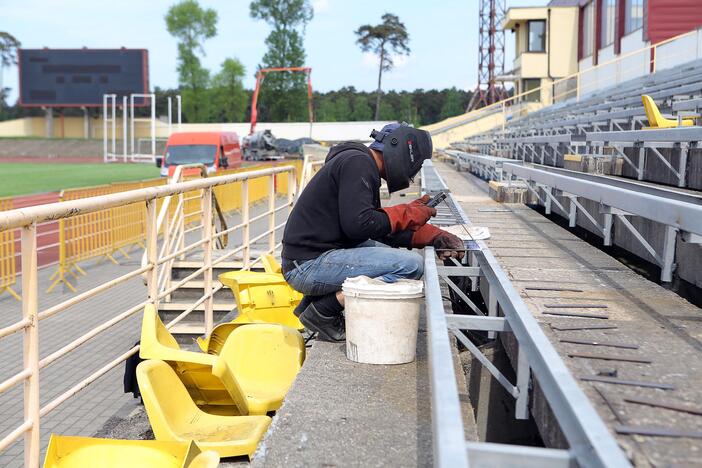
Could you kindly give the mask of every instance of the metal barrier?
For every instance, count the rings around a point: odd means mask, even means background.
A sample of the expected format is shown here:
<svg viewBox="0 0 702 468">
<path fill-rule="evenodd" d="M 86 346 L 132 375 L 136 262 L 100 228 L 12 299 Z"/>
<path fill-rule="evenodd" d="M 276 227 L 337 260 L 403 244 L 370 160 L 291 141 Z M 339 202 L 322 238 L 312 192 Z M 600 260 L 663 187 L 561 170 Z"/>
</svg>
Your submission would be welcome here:
<svg viewBox="0 0 702 468">
<path fill-rule="evenodd" d="M 679 231 L 683 242 L 702 244 L 702 197 L 692 194 L 621 179 L 599 176 L 556 168 L 524 166 L 512 164 L 505 164 L 503 169 L 507 174 L 527 181 L 526 186 L 544 206 L 547 214 L 555 207 L 568 217 L 570 227 L 576 227 L 578 212 L 586 217 L 603 237 L 605 246 L 612 245 L 612 227 L 615 217 L 633 235 L 661 268 L 661 282 L 672 282 L 677 235 Z M 626 216 L 636 216 L 666 225 L 663 244 L 659 252 L 651 245 Z M 599 203 L 599 213 L 601 220 L 595 218 L 577 199 L 583 198 Z M 570 201 L 567 208 L 556 198 L 559 194 Z"/>
<path fill-rule="evenodd" d="M 425 248 L 425 270 L 424 274 L 431 390 L 434 465 L 438 467 L 499 466 L 533 466 L 567 468 L 577 464 L 584 467 L 630 466 L 629 462 L 527 307 L 486 245 L 480 241 L 469 243 L 467 266 L 454 260 L 452 265 L 437 266 L 434 248 Z M 568 450 L 465 441 L 464 430 L 453 359 L 451 336 L 455 336 L 515 399 L 515 418 L 528 419 L 530 380 L 536 380 L 569 445 Z M 497 333 L 512 333 L 518 346 L 515 383 L 510 382 L 461 330 L 486 331 L 492 338 Z M 456 315 L 444 310 L 440 279 L 474 310 L 475 315 Z M 431 162 L 425 162 L 422 171 L 422 193 L 432 193 L 446 188 Z M 485 313 L 452 280 L 457 277 L 470 277 L 472 291 L 480 291 L 487 306 Z M 469 224 L 469 221 L 450 193 L 444 218 L 453 216 L 453 224 Z"/>
<path fill-rule="evenodd" d="M 71 291 L 76 292 L 75 286 L 69 281 L 69 277 L 77 278 L 79 274 L 86 274 L 78 262 L 98 257 L 104 257 L 117 265 L 114 254 L 119 251 L 127 258 L 130 247 L 142 245 L 145 222 L 145 206 L 142 202 L 126 206 L 120 206 L 59 220 L 59 264 L 58 269 L 51 278 L 53 280 L 46 292 L 51 292 L 56 286 L 62 283 Z M 163 180 L 156 179 L 138 182 L 114 184 L 95 187 L 63 190 L 60 194 L 60 201 L 69 201 L 116 193 L 163 184 Z"/>
<path fill-rule="evenodd" d="M 20 296 L 12 289 L 16 281 L 15 244 L 15 234 L 14 230 L 0 232 L 0 293 L 7 292 L 17 300 L 21 300 Z M 13 206 L 13 201 L 10 197 L 5 199 L 0 199 L 0 212 L 11 210 Z"/>
<path fill-rule="evenodd" d="M 196 275 L 203 275 L 205 286 L 203 295 L 166 326 L 171 327 L 182 320 L 197 307 L 204 304 L 206 325 L 210 331 L 213 320 L 213 296 L 217 289 L 213 284 L 213 267 L 241 251 L 249 252 L 251 243 L 268 238 L 269 251 L 277 247 L 276 234 L 286 223 L 275 225 L 275 214 L 282 210 L 269 200 L 269 210 L 254 218 L 246 217 L 246 201 L 248 190 L 243 190 L 244 218 L 242 223 L 215 234 L 212 228 L 214 219 L 213 196 L 215 188 L 234 183 L 247 187 L 249 182 L 261 178 L 267 179 L 269 188 L 274 186 L 275 177 L 287 174 L 289 191 L 283 209 L 291 209 L 296 187 L 295 168 L 291 165 L 190 181 L 32 207 L 0 213 L 0 233 L 19 228 L 21 232 L 22 256 L 22 319 L 0 329 L 0 339 L 19 333 L 23 335 L 23 369 L 0 384 L 0 393 L 6 392 L 20 383 L 24 385 L 24 418 L 22 423 L 0 440 L 0 452 L 24 435 L 25 467 L 39 467 L 41 419 L 86 387 L 139 350 L 136 346 L 107 363 L 43 406 L 40 402 L 40 371 L 103 332 L 139 312 L 148 302 L 157 305 L 160 301 Z M 137 203 L 145 204 L 145 225 L 144 232 L 147 263 L 138 268 L 43 310 L 39 310 L 39 294 L 37 276 L 37 225 L 42 222 L 56 219 L 67 220 Z M 40 358 L 39 326 L 41 321 L 65 311 L 75 305 L 103 293 L 142 274 L 146 274 L 148 297 L 48 355 Z M 180 197 L 195 191 L 201 193 L 202 222 L 200 239 L 160 257 L 157 202 L 164 197 Z M 202 266 L 192 274 L 163 291 L 159 291 L 159 271 L 170 261 L 196 249 L 203 250 Z M 213 245 L 219 238 L 237 230 L 246 231 L 254 219 L 269 219 L 267 231 L 253 237 L 245 235 L 243 244 L 213 259 Z M 275 198 L 275 190 L 270 190 L 269 195 Z"/>
</svg>

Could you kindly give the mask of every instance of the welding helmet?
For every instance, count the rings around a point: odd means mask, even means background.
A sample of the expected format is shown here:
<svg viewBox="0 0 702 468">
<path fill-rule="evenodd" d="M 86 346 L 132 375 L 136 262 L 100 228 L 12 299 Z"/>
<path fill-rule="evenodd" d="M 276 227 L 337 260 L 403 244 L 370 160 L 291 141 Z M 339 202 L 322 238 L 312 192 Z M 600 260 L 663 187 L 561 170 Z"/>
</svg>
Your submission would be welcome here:
<svg viewBox="0 0 702 468">
<path fill-rule="evenodd" d="M 382 152 L 385 171 L 385 177 L 390 193 L 409 187 L 411 179 L 420 171 L 424 160 L 431 158 L 433 150 L 431 135 L 426 131 L 414 128 L 405 122 L 388 124 L 381 131 L 373 130 L 370 136 L 375 140 L 370 144 L 370 148 Z"/>
</svg>

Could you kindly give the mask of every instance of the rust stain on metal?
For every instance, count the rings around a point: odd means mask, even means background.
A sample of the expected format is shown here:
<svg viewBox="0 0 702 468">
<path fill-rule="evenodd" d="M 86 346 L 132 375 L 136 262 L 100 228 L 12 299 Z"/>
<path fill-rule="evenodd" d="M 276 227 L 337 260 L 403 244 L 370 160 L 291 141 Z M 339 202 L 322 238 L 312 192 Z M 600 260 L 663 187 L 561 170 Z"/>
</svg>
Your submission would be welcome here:
<svg viewBox="0 0 702 468">
<path fill-rule="evenodd" d="M 667 390 L 674 390 L 675 386 L 670 384 L 666 384 L 654 382 L 627 380 L 612 377 L 598 376 L 580 376 L 579 379 L 585 381 L 608 383 L 619 385 L 636 386 L 650 388 L 655 388 Z"/>
<path fill-rule="evenodd" d="M 647 364 L 651 364 L 653 361 L 647 358 L 627 357 L 616 355 L 610 355 L 587 353 L 568 353 L 567 355 L 570 357 L 575 357 L 580 358 L 602 360 L 627 362 Z"/>
<path fill-rule="evenodd" d="M 584 345 L 597 346 L 601 346 L 618 348 L 627 349 L 639 349 L 638 345 L 629 344 L 612 342 L 603 342 L 592 340 L 587 340 L 571 339 L 566 338 L 558 340 L 562 343 L 580 344 Z"/>
<path fill-rule="evenodd" d="M 661 408 L 702 416 L 702 408 L 697 407 L 693 407 L 675 402 L 667 401 L 661 401 L 648 398 L 634 397 L 625 397 L 622 399 L 626 402 L 644 405 Z"/>
</svg>

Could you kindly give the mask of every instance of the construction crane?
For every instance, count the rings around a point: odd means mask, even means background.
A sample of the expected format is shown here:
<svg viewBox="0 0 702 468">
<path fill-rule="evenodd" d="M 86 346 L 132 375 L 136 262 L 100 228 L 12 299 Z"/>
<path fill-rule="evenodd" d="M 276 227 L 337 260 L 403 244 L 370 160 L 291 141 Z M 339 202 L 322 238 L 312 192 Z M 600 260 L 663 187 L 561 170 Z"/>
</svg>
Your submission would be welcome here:
<svg viewBox="0 0 702 468">
<path fill-rule="evenodd" d="M 469 111 L 493 104 L 505 98 L 506 94 L 503 86 L 497 86 L 497 76 L 504 74 L 505 48 L 505 34 L 501 27 L 504 20 L 506 9 L 505 0 L 480 0 L 479 19 L 479 48 L 478 83 L 467 109 Z"/>
<path fill-rule="evenodd" d="M 250 135 L 254 134 L 257 121 L 257 101 L 261 85 L 267 73 L 276 72 L 296 72 L 305 73 L 307 78 L 308 98 L 308 111 L 310 126 L 310 134 L 313 121 L 313 101 L 311 79 L 311 73 L 312 69 L 308 67 L 277 67 L 275 68 L 263 68 L 258 70 L 255 89 L 252 97 Z"/>
</svg>

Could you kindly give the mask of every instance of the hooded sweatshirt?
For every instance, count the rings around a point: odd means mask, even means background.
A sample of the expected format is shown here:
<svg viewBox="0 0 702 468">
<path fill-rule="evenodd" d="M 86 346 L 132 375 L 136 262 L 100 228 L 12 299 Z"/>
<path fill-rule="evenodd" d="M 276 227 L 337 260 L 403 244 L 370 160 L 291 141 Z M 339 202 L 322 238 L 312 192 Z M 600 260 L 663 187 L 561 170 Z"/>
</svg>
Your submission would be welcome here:
<svg viewBox="0 0 702 468">
<path fill-rule="evenodd" d="M 324 165 L 306 186 L 290 214 L 284 231 L 282 257 L 290 261 L 306 261 L 317 257 L 328 250 L 352 248 L 363 242 L 372 239 L 394 247 L 411 247 L 412 231 L 407 231 L 391 234 L 391 226 L 387 215 L 379 209 L 381 205 L 379 192 L 381 181 L 379 170 L 370 150 L 362 143 L 348 142 L 333 146 L 327 156 Z"/>
</svg>

